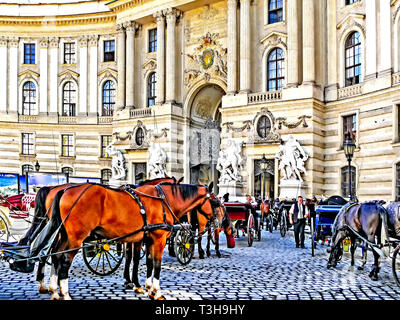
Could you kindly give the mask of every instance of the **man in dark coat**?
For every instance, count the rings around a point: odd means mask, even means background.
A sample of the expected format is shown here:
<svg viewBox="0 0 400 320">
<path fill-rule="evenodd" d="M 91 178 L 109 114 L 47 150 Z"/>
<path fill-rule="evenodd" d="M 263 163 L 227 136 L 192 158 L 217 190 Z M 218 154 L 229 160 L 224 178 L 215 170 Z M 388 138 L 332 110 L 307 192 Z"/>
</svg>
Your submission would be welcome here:
<svg viewBox="0 0 400 320">
<path fill-rule="evenodd" d="M 289 212 L 289 216 L 290 222 L 294 227 L 294 231 L 296 246 L 296 248 L 305 248 L 304 243 L 305 236 L 304 233 L 306 222 L 306 220 L 309 216 L 309 212 L 308 208 L 303 201 L 303 197 L 299 196 L 296 203 L 293 204 Z"/>
</svg>

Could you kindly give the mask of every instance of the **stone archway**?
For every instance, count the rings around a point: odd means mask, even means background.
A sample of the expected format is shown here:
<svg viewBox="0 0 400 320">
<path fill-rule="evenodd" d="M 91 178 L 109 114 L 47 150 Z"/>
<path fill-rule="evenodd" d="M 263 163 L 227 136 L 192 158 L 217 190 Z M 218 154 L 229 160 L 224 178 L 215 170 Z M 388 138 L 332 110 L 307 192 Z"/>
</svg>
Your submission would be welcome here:
<svg viewBox="0 0 400 320">
<path fill-rule="evenodd" d="M 209 184 L 212 180 L 217 188 L 219 173 L 216 168 L 220 148 L 221 116 L 219 110 L 222 98 L 225 92 L 219 85 L 213 84 L 207 84 L 197 91 L 191 101 L 188 111 L 188 115 L 190 119 L 189 136 L 189 161 L 190 183 L 204 183 Z"/>
</svg>

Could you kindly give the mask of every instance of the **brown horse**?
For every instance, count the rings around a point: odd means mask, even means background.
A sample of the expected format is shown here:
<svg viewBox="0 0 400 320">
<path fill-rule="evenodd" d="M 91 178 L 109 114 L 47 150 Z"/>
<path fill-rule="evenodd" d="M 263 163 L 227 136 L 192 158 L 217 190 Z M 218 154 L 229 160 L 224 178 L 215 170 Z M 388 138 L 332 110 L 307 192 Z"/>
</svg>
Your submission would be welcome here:
<svg viewBox="0 0 400 320">
<path fill-rule="evenodd" d="M 166 241 L 171 232 L 172 224 L 183 215 L 197 207 L 210 219 L 217 219 L 217 212 L 224 209 L 220 202 L 211 198 L 209 193 L 213 187 L 195 185 L 173 184 L 161 184 L 157 186 L 142 186 L 134 190 L 139 200 L 135 201 L 127 192 L 108 189 L 98 185 L 82 186 L 77 186 L 61 191 L 56 195 L 52 217 L 45 234 L 40 237 L 41 241 L 33 246 L 31 257 L 35 256 L 40 252 L 54 232 L 60 230 L 59 240 L 54 242 L 53 250 L 60 253 L 53 256 L 52 262 L 60 284 L 60 292 L 64 299 L 70 299 L 68 291 L 68 272 L 74 257 L 84 241 L 93 231 L 107 239 L 119 239 L 123 242 L 130 243 L 146 243 L 146 256 L 147 272 L 146 287 L 149 291 L 149 296 L 158 299 L 162 299 L 159 283 L 161 267 L 161 260 Z M 137 273 L 134 277 L 134 284 L 140 289 Z"/>
<path fill-rule="evenodd" d="M 43 228 L 47 222 L 51 217 L 51 211 L 50 209 L 54 199 L 58 192 L 72 186 L 87 185 L 88 183 L 81 184 L 75 183 L 69 183 L 56 186 L 47 186 L 40 188 L 35 199 L 35 211 L 31 227 L 27 232 L 23 238 L 21 238 L 18 244 L 23 245 L 30 243 Z M 133 258 L 133 243 L 128 243 L 125 250 L 125 265 L 124 276 L 126 280 L 125 284 L 128 289 L 131 285 L 131 281 L 129 275 L 130 264 Z M 38 266 L 36 279 L 39 283 L 38 288 L 39 293 L 48 293 L 49 289 L 44 285 L 45 265 L 46 265 L 44 261 L 39 261 Z M 155 185 L 163 182 L 178 183 L 182 181 L 183 177 L 177 181 L 175 177 L 170 177 L 166 176 L 165 178 L 159 178 L 143 181 L 138 184 L 130 187 L 135 187 L 143 185 Z M 52 271 L 53 276 L 54 271 Z"/>
</svg>

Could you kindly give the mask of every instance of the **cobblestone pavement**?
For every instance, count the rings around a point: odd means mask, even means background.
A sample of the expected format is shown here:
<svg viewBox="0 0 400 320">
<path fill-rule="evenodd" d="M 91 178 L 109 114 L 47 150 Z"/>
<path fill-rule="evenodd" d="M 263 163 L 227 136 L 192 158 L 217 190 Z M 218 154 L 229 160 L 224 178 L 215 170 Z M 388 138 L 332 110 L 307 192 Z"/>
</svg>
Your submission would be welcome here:
<svg viewBox="0 0 400 320">
<path fill-rule="evenodd" d="M 249 300 L 258 299 L 279 300 L 400 300 L 400 289 L 395 282 L 391 270 L 389 261 L 382 261 L 382 268 L 379 281 L 373 281 L 367 276 L 373 262 L 372 252 L 369 256 L 367 266 L 364 271 L 355 270 L 350 272 L 350 255 L 345 253 L 337 268 L 328 270 L 326 247 L 318 247 L 315 257 L 311 257 L 310 242 L 308 238 L 306 242 L 307 249 L 295 249 L 292 230 L 284 239 L 280 236 L 279 231 L 269 232 L 263 230 L 261 242 L 255 241 L 252 247 L 248 247 L 246 237 L 236 238 L 236 247 L 230 250 L 226 246 L 225 236 L 221 235 L 221 258 L 215 257 L 215 251 L 212 251 L 212 256 L 203 260 L 198 259 L 197 251 L 194 259 L 188 265 L 183 266 L 165 250 L 161 275 L 161 287 L 166 298 L 174 300 L 180 299 L 185 300 L 217 299 L 230 300 L 244 299 Z M 101 277 L 90 273 L 84 264 L 81 254 L 77 254 L 70 272 L 70 291 L 72 298 L 76 300 L 111 299 L 148 300 L 147 296 L 134 294 L 132 290 L 124 290 L 123 267 L 121 266 L 116 273 L 105 277 Z M 49 294 L 38 294 L 35 273 L 28 274 L 18 273 L 10 270 L 7 263 L 0 261 L 0 300 L 49 300 Z M 140 279 L 143 286 L 145 279 L 145 264 L 143 259 L 140 268 Z M 357 249 L 356 268 L 360 263 L 360 249 Z"/>
</svg>

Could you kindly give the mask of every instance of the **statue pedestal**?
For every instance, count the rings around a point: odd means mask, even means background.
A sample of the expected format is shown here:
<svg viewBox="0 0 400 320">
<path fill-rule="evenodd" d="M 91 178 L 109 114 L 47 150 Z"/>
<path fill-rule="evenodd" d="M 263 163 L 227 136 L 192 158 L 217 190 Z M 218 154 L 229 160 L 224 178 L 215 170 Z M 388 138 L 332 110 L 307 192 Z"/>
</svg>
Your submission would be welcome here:
<svg viewBox="0 0 400 320">
<path fill-rule="evenodd" d="M 229 196 L 230 200 L 234 197 L 238 197 L 242 196 L 242 192 L 243 184 L 239 182 L 233 181 L 226 183 L 222 183 L 218 184 L 219 189 L 219 193 L 218 196 L 221 197 L 227 193 L 229 193 Z"/>
<path fill-rule="evenodd" d="M 279 199 L 291 199 L 299 197 L 297 196 L 302 196 L 305 200 L 306 196 L 305 190 L 305 186 L 304 182 L 297 180 L 281 180 L 279 186 L 280 191 L 279 195 Z"/>
<path fill-rule="evenodd" d="M 115 188 L 117 188 L 123 185 L 126 185 L 127 184 L 127 180 L 124 180 L 111 178 L 109 181 L 109 186 Z"/>
</svg>

